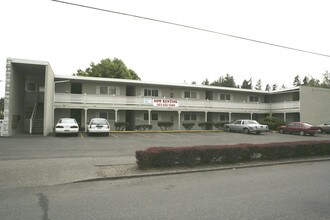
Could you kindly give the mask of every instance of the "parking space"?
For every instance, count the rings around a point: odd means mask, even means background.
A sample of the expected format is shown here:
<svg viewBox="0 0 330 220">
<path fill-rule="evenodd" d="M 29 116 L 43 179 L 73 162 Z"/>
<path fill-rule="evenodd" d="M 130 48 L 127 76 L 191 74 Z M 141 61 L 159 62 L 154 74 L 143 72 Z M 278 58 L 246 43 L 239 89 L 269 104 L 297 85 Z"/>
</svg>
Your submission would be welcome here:
<svg viewBox="0 0 330 220">
<path fill-rule="evenodd" d="M 144 149 L 149 147 L 170 146 L 185 146 L 208 145 L 236 144 L 239 143 L 251 143 L 255 144 L 259 143 L 280 142 L 300 141 L 311 140 L 330 140 L 330 134 L 317 134 L 314 136 L 304 136 L 273 133 L 265 133 L 260 135 L 236 133 L 218 132 L 193 132 L 171 133 L 162 132 L 158 133 L 126 133 L 110 132 L 110 136 L 98 135 L 89 136 L 85 133 L 80 133 L 78 137 L 74 136 L 62 136 L 58 137 L 52 136 L 45 137 L 41 136 L 33 136 L 27 135 L 4 138 L 0 138 L 0 160 L 13 159 L 51 158 L 78 157 L 134 157 L 135 151 Z"/>
</svg>

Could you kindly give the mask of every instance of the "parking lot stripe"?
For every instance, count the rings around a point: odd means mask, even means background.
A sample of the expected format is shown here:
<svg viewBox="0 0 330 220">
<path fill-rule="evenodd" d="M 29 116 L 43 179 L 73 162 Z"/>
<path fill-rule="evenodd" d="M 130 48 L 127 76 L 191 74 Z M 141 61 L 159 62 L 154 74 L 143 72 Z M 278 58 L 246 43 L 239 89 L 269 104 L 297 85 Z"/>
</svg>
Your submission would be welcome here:
<svg viewBox="0 0 330 220">
<path fill-rule="evenodd" d="M 113 134 L 110 134 L 111 136 L 117 138 L 118 140 L 119 137 Z"/>
<path fill-rule="evenodd" d="M 81 140 L 82 139 L 84 138 L 82 133 L 80 133 Z"/>
<path fill-rule="evenodd" d="M 162 135 L 167 136 L 173 137 L 177 137 L 179 136 L 171 134 L 165 133 L 161 133 Z"/>
<path fill-rule="evenodd" d="M 140 136 L 149 138 L 149 136 L 143 134 L 135 133 L 133 134 L 138 135 Z"/>
</svg>

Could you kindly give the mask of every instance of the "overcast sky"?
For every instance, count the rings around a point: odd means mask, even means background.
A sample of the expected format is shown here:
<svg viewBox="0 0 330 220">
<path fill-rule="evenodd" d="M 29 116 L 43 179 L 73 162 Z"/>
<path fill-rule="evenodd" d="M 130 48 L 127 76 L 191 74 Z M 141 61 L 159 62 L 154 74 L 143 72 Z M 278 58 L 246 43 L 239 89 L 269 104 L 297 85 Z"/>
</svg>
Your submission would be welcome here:
<svg viewBox="0 0 330 220">
<path fill-rule="evenodd" d="M 330 57 L 309 54 L 200 31 L 109 13 L 57 3 L 49 0 L 8 0 L 0 2 L 0 22 L 1 26 L 0 45 L 0 96 L 4 96 L 5 65 L 7 57 L 36 60 L 49 61 L 56 75 L 71 75 L 78 69 L 86 69 L 92 61 L 97 63 L 102 59 L 116 57 L 123 60 L 128 67 L 133 70 L 145 81 L 187 83 L 195 81 L 199 84 L 207 77 L 211 82 L 228 73 L 233 76 L 237 84 L 241 84 L 243 80 L 252 77 L 253 85 L 260 78 L 265 88 L 266 83 L 291 86 L 294 78 L 298 73 L 301 77 L 308 75 L 321 79 L 326 70 L 330 71 Z M 330 55 L 330 40 L 329 16 L 330 2 L 326 0 L 268 0 L 232 0 L 228 1 L 214 0 L 110 0 L 69 0 L 71 2 L 192 26 L 233 35 Z"/>
</svg>

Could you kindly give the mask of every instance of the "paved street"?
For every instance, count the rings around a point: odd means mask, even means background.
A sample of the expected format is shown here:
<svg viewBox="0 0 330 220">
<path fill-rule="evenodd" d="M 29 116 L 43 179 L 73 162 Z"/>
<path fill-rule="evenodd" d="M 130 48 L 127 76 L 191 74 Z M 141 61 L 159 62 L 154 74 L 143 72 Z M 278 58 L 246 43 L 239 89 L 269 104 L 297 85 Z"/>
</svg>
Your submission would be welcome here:
<svg viewBox="0 0 330 220">
<path fill-rule="evenodd" d="M 197 173 L 157 177 L 83 183 L 54 186 L 0 190 L 0 215 L 2 220 L 17 219 L 99 219 L 216 219 L 330 219 L 330 161 L 325 162 L 307 163 L 232 170 Z"/>
</svg>

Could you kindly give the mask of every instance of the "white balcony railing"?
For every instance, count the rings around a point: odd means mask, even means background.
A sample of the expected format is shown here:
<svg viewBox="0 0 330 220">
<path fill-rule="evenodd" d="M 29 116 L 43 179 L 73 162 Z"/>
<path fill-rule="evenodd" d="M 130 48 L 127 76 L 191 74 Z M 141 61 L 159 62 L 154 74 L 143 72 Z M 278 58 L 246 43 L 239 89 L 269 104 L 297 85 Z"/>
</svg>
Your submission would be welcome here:
<svg viewBox="0 0 330 220">
<path fill-rule="evenodd" d="M 178 108 L 184 108 L 203 109 L 207 108 L 214 109 L 242 110 L 265 111 L 293 109 L 299 109 L 300 107 L 299 101 L 287 101 L 275 103 L 263 103 L 241 102 L 224 101 L 210 100 L 201 100 L 187 99 L 181 98 L 183 99 L 174 99 L 178 101 Z M 112 96 L 106 95 L 84 94 L 55 93 L 55 104 L 63 104 L 72 105 L 76 104 L 95 105 L 105 105 L 109 106 L 113 105 L 120 106 L 148 106 L 153 107 L 152 98 L 147 97 L 127 96 Z"/>
</svg>

